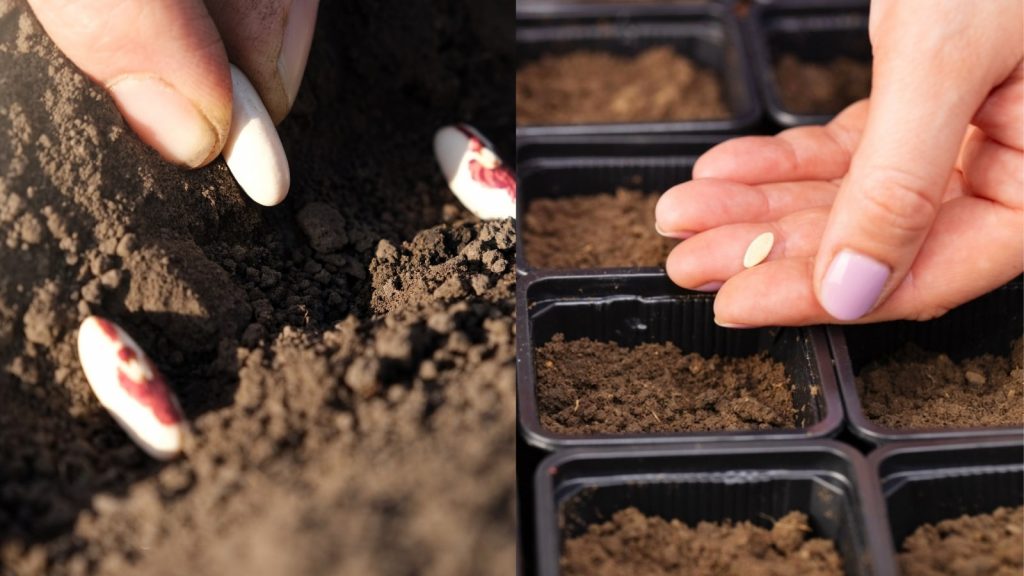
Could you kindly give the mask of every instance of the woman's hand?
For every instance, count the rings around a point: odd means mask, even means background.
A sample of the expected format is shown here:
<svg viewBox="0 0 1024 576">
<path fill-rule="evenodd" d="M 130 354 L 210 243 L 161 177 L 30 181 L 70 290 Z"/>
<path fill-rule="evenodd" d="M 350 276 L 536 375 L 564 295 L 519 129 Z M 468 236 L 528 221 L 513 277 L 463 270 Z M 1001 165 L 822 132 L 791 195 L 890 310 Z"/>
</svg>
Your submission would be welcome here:
<svg viewBox="0 0 1024 576">
<path fill-rule="evenodd" d="M 799 325 L 832 322 L 870 322 L 894 319 L 929 319 L 998 287 L 1021 273 L 1024 262 L 1024 47 L 1022 3 L 1017 0 L 974 2 L 966 0 L 876 0 L 871 7 L 870 33 L 874 51 L 872 98 L 852 105 L 827 126 L 794 128 L 773 137 L 747 137 L 725 142 L 705 154 L 694 167 L 694 180 L 667 191 L 657 204 L 657 226 L 663 234 L 688 239 L 671 252 L 666 272 L 677 284 L 691 289 L 720 290 L 715 303 L 716 322 L 728 326 Z M 763 231 L 775 232 L 775 245 L 767 261 L 746 271 L 741 260 L 748 244 Z"/>
</svg>

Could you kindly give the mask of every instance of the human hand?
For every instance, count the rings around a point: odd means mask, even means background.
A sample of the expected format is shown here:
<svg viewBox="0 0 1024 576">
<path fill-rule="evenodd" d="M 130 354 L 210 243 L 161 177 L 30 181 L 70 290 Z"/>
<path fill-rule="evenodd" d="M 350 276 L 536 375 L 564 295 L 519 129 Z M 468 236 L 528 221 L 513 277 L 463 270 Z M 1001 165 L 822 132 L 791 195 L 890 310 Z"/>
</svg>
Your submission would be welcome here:
<svg viewBox="0 0 1024 576">
<path fill-rule="evenodd" d="M 319 0 L 93 0 L 74 2 L 55 0 L 28 0 L 36 16 L 58 47 L 86 74 L 109 91 L 129 126 L 168 161 L 194 168 L 207 164 L 220 154 L 229 132 L 232 115 L 232 88 L 229 60 L 244 72 L 255 87 L 275 124 L 283 120 L 293 104 L 303 75 L 312 38 Z"/>
<path fill-rule="evenodd" d="M 1024 39 L 1021 28 L 1022 4 L 1017 0 L 974 3 L 965 0 L 874 1 L 871 8 L 870 33 L 875 55 L 871 98 L 852 105 L 828 125 L 787 130 L 774 137 L 744 137 L 720 144 L 700 158 L 693 170 L 694 179 L 665 192 L 656 209 L 658 228 L 664 235 L 688 239 L 671 252 L 665 269 L 674 282 L 690 289 L 719 290 L 715 303 L 716 323 L 739 327 L 934 318 L 1007 282 L 1022 272 L 1024 253 Z M 748 244 L 765 230 L 775 233 L 775 244 L 766 262 L 744 271 L 741 260 Z"/>
</svg>

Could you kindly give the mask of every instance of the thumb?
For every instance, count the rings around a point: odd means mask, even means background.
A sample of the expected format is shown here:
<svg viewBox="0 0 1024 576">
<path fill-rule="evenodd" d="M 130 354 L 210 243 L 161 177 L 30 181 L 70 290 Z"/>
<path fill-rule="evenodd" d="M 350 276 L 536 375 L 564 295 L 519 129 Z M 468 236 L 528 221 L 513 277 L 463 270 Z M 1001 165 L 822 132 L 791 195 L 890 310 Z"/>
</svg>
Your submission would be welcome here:
<svg viewBox="0 0 1024 576">
<path fill-rule="evenodd" d="M 226 52 L 216 28 L 201 0 L 90 0 L 86 2 L 70 2 L 59 0 L 29 0 L 36 17 L 59 48 L 89 77 L 106 87 L 127 122 L 139 137 L 169 161 L 191 167 L 204 165 L 216 157 L 223 147 L 231 122 L 231 81 Z"/>
<path fill-rule="evenodd" d="M 970 3 L 950 1 L 902 0 L 888 3 L 876 2 L 871 10 L 884 9 L 883 15 L 872 14 L 873 84 L 865 130 L 837 196 L 814 263 L 815 293 L 824 310 L 842 322 L 858 319 L 883 301 L 905 278 L 934 222 L 968 124 L 992 87 L 1003 80 L 1016 63 L 1001 55 L 1014 52 L 999 46 L 1008 37 L 999 30 L 1003 22 L 1017 23 L 1005 14 L 1006 2 Z"/>
</svg>

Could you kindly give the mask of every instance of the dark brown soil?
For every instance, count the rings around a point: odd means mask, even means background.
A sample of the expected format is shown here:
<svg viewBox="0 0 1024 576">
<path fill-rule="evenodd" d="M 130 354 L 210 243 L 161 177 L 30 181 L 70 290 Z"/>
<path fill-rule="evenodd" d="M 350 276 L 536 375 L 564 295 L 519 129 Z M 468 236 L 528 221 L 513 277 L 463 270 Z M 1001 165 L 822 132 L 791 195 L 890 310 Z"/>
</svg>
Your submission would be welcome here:
<svg viewBox="0 0 1024 576">
<path fill-rule="evenodd" d="M 678 241 L 661 237 L 655 230 L 655 208 L 658 198 L 658 194 L 646 194 L 640 191 L 620 188 L 613 194 L 602 194 L 531 199 L 524 219 L 523 240 L 527 263 L 534 268 L 663 267 L 669 253 Z"/>
<path fill-rule="evenodd" d="M 111 101 L 59 55 L 21 2 L 0 0 L 0 564 L 3 576 L 57 575 L 508 574 L 514 564 L 514 231 L 511 221 L 481 224 L 459 208 L 435 165 L 431 142 L 436 127 L 463 119 L 478 126 L 505 151 L 512 150 L 514 45 L 511 2 L 381 0 L 367 4 L 323 2 L 307 75 L 293 113 L 280 127 L 292 170 L 292 192 L 283 205 L 267 210 L 247 200 L 221 161 L 196 172 L 181 171 L 162 162 L 127 130 Z M 125 327 L 153 357 L 177 393 L 193 428 L 182 458 L 164 465 L 146 458 L 91 396 L 73 348 L 79 322 L 89 313 L 105 314 Z"/>
<path fill-rule="evenodd" d="M 976 575 L 1007 576 L 1019 576 L 1024 570 L 1024 539 L 1021 534 L 1024 529 L 1024 506 L 1013 509 L 1000 507 L 991 513 L 972 516 L 965 515 L 960 517 L 922 526 L 904 540 L 899 560 L 903 576 Z"/>
<path fill-rule="evenodd" d="M 830 576 L 843 574 L 842 561 L 831 540 L 809 537 L 811 531 L 805 513 L 794 511 L 784 516 L 769 530 L 746 522 L 732 523 L 727 521 L 722 523 L 700 522 L 693 528 L 675 519 L 669 521 L 657 516 L 647 517 L 635 508 L 630 507 L 615 513 L 610 521 L 589 526 L 585 534 L 566 541 L 561 566 L 563 576 L 671 576 L 682 574 L 693 576 L 737 576 L 753 574 L 769 576 Z"/>
<path fill-rule="evenodd" d="M 680 55 L 670 46 L 660 46 L 648 49 L 633 57 L 583 50 L 561 55 L 547 55 L 518 68 L 516 80 L 516 122 L 520 125 L 615 123 L 727 118 L 730 112 L 723 100 L 721 83 L 713 72 L 703 69 L 687 58 Z"/>
<path fill-rule="evenodd" d="M 871 85 L 871 64 L 846 57 L 840 57 L 824 65 L 803 61 L 791 54 L 784 54 L 776 64 L 775 71 L 783 107 L 788 111 L 803 114 L 834 114 L 851 104 L 869 96 Z"/>
<path fill-rule="evenodd" d="M 797 427 L 797 412 L 793 405 L 792 385 L 781 364 L 763 354 L 741 358 L 703 357 L 695 353 L 685 354 L 672 344 L 642 344 L 633 348 L 623 347 L 613 342 L 598 342 L 588 339 L 567 341 L 559 334 L 536 350 L 537 394 L 541 424 L 555 433 L 573 434 L 742 430 Z"/>
<path fill-rule="evenodd" d="M 927 352 L 911 345 L 886 360 L 866 366 L 857 377 L 856 384 L 866 415 L 872 420 L 895 429 L 991 427 L 1024 425 L 1024 368 L 1024 339 L 1017 339 L 1012 345 L 1012 357 L 985 355 L 955 363 L 947 355 Z"/>
</svg>

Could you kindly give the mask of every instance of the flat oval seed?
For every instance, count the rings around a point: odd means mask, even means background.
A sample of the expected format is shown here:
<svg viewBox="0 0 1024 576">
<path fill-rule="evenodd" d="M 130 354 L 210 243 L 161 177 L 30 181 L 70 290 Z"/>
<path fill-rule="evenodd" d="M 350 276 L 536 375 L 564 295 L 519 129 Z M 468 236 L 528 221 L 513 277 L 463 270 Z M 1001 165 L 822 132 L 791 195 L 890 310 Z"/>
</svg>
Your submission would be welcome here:
<svg viewBox="0 0 1024 576">
<path fill-rule="evenodd" d="M 273 206 L 284 200 L 290 187 L 290 174 L 288 162 L 276 128 L 257 92 L 244 74 L 235 66 L 231 65 L 233 97 L 231 127 L 222 154 L 233 176 L 248 196 L 261 205 Z"/>
<path fill-rule="evenodd" d="M 177 401 L 157 369 L 132 338 L 113 322 L 92 315 L 84 320 L 79 330 L 78 341 L 78 354 L 85 376 L 98 400 L 137 444 L 152 457 L 161 460 L 173 458 L 180 452 L 183 438 L 184 418 Z"/>
<path fill-rule="evenodd" d="M 465 124 L 442 127 L 434 136 L 434 151 L 438 164 L 454 194 L 467 209 L 481 219 L 515 218 L 517 185 L 514 174 L 493 151 L 493 145 L 473 127 Z"/>
<path fill-rule="evenodd" d="M 745 253 L 743 260 L 743 264 L 745 268 L 750 268 L 764 261 L 770 253 L 774 243 L 774 234 L 770 232 L 765 232 L 756 237 L 750 244 Z"/>
</svg>

